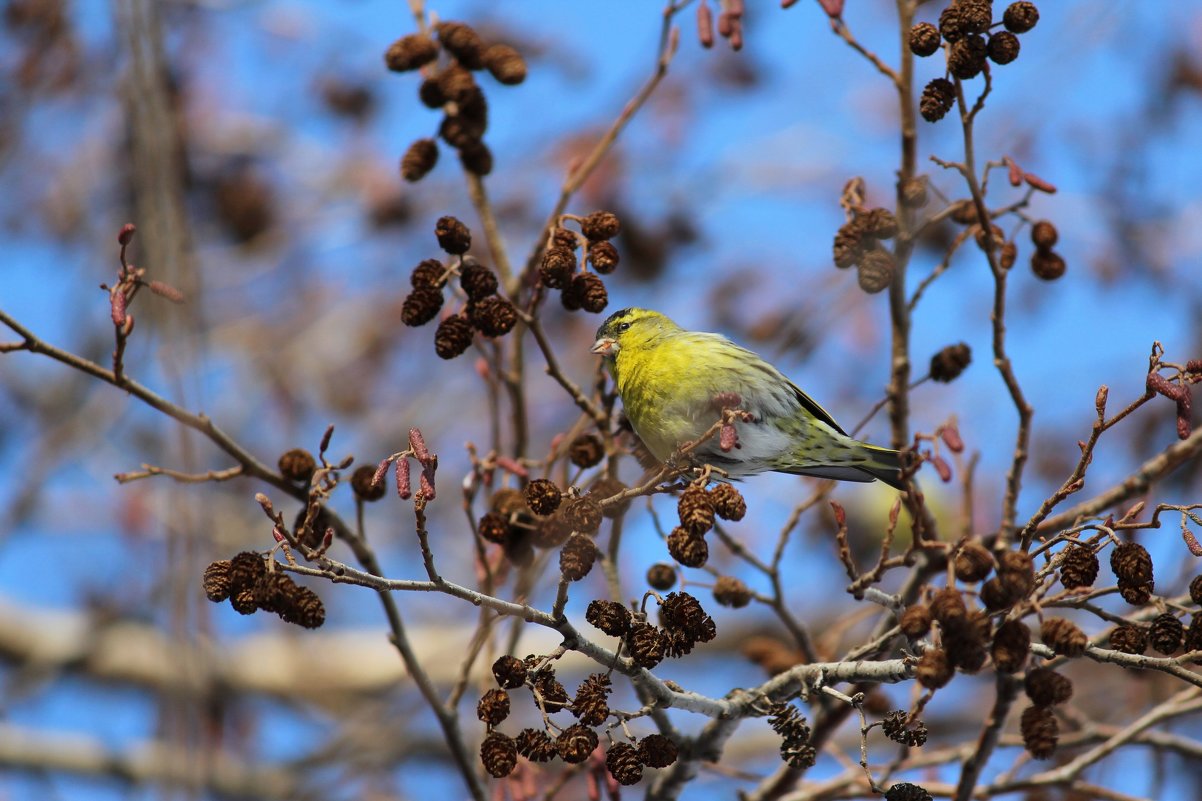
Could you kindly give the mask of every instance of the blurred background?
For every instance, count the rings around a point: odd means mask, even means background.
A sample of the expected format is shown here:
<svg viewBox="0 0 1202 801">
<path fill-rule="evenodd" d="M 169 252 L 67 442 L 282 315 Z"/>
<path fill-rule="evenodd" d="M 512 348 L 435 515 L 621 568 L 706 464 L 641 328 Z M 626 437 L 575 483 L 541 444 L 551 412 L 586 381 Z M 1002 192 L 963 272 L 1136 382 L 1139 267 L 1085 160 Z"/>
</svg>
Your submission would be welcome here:
<svg viewBox="0 0 1202 801">
<path fill-rule="evenodd" d="M 451 213 L 479 230 L 460 168 L 450 149 L 420 184 L 402 182 L 397 163 L 412 140 L 436 134 L 440 116 L 417 101 L 418 77 L 385 71 L 382 52 L 415 25 L 403 2 L 267 0 L 9 0 L 0 36 L 0 214 L 6 250 L 0 307 L 50 342 L 107 364 L 113 344 L 106 293 L 119 265 L 115 233 L 129 220 L 140 226 L 131 260 L 186 293 L 183 307 L 144 295 L 126 360 L 130 375 L 190 410 L 203 411 L 268 464 L 292 446 L 315 450 L 326 424 L 336 425 L 331 454 L 370 463 L 405 447 L 408 427 L 419 426 L 440 458 L 441 496 L 430 508 L 435 553 L 447 578 L 472 584 L 474 548 L 456 485 L 470 467 L 465 443 L 488 443 L 487 395 L 470 355 L 447 363 L 434 357 L 432 328 L 405 328 L 398 317 L 413 265 L 439 255 L 433 221 Z M 249 481 L 181 486 L 156 478 L 119 486 L 111 476 L 150 463 L 198 473 L 231 465 L 212 445 L 116 391 L 41 357 L 0 355 L 0 790 L 5 798 L 403 798 L 464 792 L 434 723 L 388 642 L 378 602 L 367 589 L 308 582 L 324 599 L 329 622 L 315 633 L 205 602 L 199 583 L 205 563 L 273 543 Z M 606 313 L 630 305 L 657 307 L 688 328 L 719 330 L 771 358 L 849 428 L 874 406 L 889 379 L 887 298 L 867 295 L 830 258 L 843 184 L 862 176 L 870 205 L 892 206 L 900 140 L 893 88 L 834 34 L 817 4 L 747 3 L 743 51 L 699 47 L 691 9 L 680 15 L 681 45 L 667 77 L 568 210 L 618 212 L 621 261 L 604 315 L 565 312 L 554 299 L 543 316 L 565 373 L 587 387 L 596 374 L 591 335 Z M 1142 393 L 1152 341 L 1163 342 L 1170 361 L 1202 357 L 1202 156 L 1202 3 L 1128 4 L 1046 1 L 1016 63 L 999 68 L 976 130 L 979 162 L 1010 156 L 1059 190 L 1034 196 L 1024 214 L 1056 222 L 1068 273 L 1052 283 L 1033 276 L 1025 229 L 1010 282 L 1009 353 L 1035 414 L 1032 454 L 1018 509 L 1022 520 L 1072 471 L 1094 416 L 1094 393 L 1107 383 L 1115 411 Z M 588 151 L 654 69 L 662 16 L 656 3 L 446 0 L 427 9 L 518 48 L 530 65 L 523 85 L 486 84 L 495 167 L 486 182 L 512 262 L 525 264 L 571 163 Z M 979 452 L 970 521 L 977 536 L 995 530 L 1018 419 L 989 356 L 992 276 L 971 243 L 927 291 L 916 310 L 912 354 L 917 378 L 940 347 L 966 341 L 976 359 L 959 381 L 914 390 L 912 430 L 929 432 L 954 416 L 969 452 Z M 824 514 L 806 515 L 788 557 L 791 605 L 833 655 L 847 647 L 856 619 Z M 711 696 L 765 677 L 742 653 L 750 636 L 781 638 L 779 622 L 753 607 L 714 611 L 720 638 L 661 673 Z M 1112 485 L 1175 439 L 1174 406 L 1160 397 L 1102 439 L 1085 493 Z M 439 596 L 398 598 L 428 670 L 449 687 L 476 611 Z M 1081 666 L 1076 703 L 1085 716 L 1122 725 L 1167 691 L 1164 679 Z M 751 512 L 730 530 L 759 552 L 769 552 L 790 509 L 812 489 L 804 479 L 765 476 L 742 485 Z M 1128 752 L 1094 770 L 1092 781 L 1140 796 L 1190 795 L 1198 764 L 1170 756 L 1154 780 L 1147 752 Z M 367 532 L 391 578 L 424 578 L 409 512 L 391 496 L 367 509 Z M 920 165 L 931 177 L 931 213 L 966 194 L 963 183 L 927 158 L 962 159 L 960 129 L 951 118 L 920 126 Z M 532 453 L 541 454 L 577 417 L 530 347 Z M 989 678 L 962 678 L 927 709 L 934 743 L 974 737 L 983 712 L 965 703 Z M 859 0 L 844 15 L 857 39 L 893 64 L 898 38 L 892 1 Z M 641 593 L 646 566 L 667 558 L 644 503 L 630 512 L 621 571 Z M 871 553 L 893 496 L 875 487 L 839 487 L 833 496 L 853 512 L 852 537 Z M 729 753 L 741 769 L 762 776 L 780 764 L 768 726 L 749 721 Z M 1144 539 L 1171 584 L 1194 574 L 1172 525 Z M 933 269 L 960 228 L 950 221 L 929 228 L 910 265 L 911 288 Z M 928 474 L 928 502 L 955 527 L 962 524 L 963 469 L 946 486 Z M 1194 462 L 1157 488 L 1156 499 L 1188 504 L 1202 489 Z M 691 791 L 729 793 L 747 781 L 707 771 Z M 546 651 L 558 643 L 547 632 L 526 627 L 514 652 Z M 605 590 L 595 575 L 572 597 L 571 618 Z M 996 207 L 1023 197 L 995 172 L 988 199 Z M 715 551 L 713 564 L 764 590 L 728 553 Z M 917 61 L 917 85 L 943 74 L 939 58 Z M 886 443 L 888 422 L 876 416 L 862 436 Z M 464 728 L 474 732 L 476 691 L 464 696 Z M 910 686 L 886 688 L 900 708 L 912 702 Z M 549 608 L 555 588 L 549 577 L 533 602 Z M 560 668 L 569 688 L 593 667 Z M 842 770 L 823 756 L 812 777 Z M 688 732 L 704 722 L 683 714 L 676 722 Z M 353 517 L 349 492 L 333 504 Z M 852 729 L 836 742 L 857 750 Z M 671 518 L 671 498 L 651 505 Z"/>
</svg>

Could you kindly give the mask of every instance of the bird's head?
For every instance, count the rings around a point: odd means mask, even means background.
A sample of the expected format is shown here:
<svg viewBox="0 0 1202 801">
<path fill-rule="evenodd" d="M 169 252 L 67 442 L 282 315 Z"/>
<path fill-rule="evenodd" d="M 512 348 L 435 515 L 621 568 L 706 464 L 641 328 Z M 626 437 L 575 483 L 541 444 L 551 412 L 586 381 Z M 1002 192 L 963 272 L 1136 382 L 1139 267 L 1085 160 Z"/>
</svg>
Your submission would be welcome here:
<svg viewBox="0 0 1202 801">
<path fill-rule="evenodd" d="M 597 331 L 596 339 L 591 351 L 610 359 L 615 358 L 620 350 L 630 350 L 648 346 L 664 335 L 681 330 L 674 322 L 660 312 L 639 308 L 626 308 L 616 312 L 606 319 Z"/>
</svg>

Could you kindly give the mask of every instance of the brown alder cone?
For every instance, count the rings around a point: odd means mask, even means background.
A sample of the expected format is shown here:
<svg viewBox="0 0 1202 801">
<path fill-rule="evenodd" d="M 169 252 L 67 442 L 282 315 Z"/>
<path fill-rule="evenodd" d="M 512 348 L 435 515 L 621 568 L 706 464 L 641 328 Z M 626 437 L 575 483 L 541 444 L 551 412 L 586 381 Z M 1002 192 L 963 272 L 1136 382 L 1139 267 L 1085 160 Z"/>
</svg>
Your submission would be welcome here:
<svg viewBox="0 0 1202 801">
<path fill-rule="evenodd" d="M 1082 655 L 1088 643 L 1088 639 L 1078 626 L 1065 618 L 1046 618 L 1041 627 L 1041 638 L 1055 653 L 1070 657 L 1078 657 Z"/>
<path fill-rule="evenodd" d="M 1053 755 L 1058 741 L 1058 723 L 1050 707 L 1034 705 L 1026 708 L 1021 715 L 1020 729 L 1026 750 L 1036 759 L 1048 759 Z"/>
<path fill-rule="evenodd" d="M 918 639 L 926 635 L 931 627 L 932 617 L 930 608 L 925 604 L 915 604 L 906 608 L 902 615 L 899 626 L 902 632 L 910 639 Z"/>
<path fill-rule="evenodd" d="M 916 669 L 916 678 L 922 686 L 928 689 L 937 689 L 946 685 L 954 675 L 954 669 L 949 662 L 946 652 L 940 649 L 928 648 L 920 659 Z"/>
<path fill-rule="evenodd" d="M 512 738 L 498 732 L 492 732 L 483 741 L 480 748 L 480 757 L 485 770 L 492 776 L 496 778 L 502 778 L 509 775 L 517 765 L 517 748 Z"/>
</svg>

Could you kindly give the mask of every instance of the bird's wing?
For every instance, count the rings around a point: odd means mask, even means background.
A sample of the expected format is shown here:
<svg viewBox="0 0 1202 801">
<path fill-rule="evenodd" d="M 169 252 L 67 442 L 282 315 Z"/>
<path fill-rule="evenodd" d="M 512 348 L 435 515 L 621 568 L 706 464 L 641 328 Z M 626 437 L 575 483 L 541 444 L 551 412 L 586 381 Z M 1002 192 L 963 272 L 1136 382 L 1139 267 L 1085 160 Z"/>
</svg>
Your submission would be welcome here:
<svg viewBox="0 0 1202 801">
<path fill-rule="evenodd" d="M 790 381 L 789 385 L 798 401 L 805 410 L 820 421 L 826 424 L 840 434 L 847 434 L 826 411 L 815 401 L 811 398 L 802 390 Z"/>
<path fill-rule="evenodd" d="M 829 413 L 772 365 L 753 352 L 734 343 L 725 337 L 717 334 L 707 335 L 723 342 L 744 356 L 743 364 L 747 367 L 761 370 L 786 385 L 800 406 L 808 413 L 840 434 L 846 434 Z"/>
</svg>

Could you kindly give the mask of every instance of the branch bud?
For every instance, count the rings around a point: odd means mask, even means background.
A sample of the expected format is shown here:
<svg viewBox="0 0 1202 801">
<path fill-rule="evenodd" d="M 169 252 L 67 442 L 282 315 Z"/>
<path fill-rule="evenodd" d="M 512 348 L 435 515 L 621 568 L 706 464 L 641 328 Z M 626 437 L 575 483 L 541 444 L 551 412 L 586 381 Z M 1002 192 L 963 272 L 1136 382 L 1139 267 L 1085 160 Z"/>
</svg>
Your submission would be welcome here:
<svg viewBox="0 0 1202 801">
<path fill-rule="evenodd" d="M 135 225 L 131 223 L 126 223 L 120 230 L 117 239 L 118 243 L 122 246 L 127 246 L 132 240 L 136 231 Z"/>
<path fill-rule="evenodd" d="M 1100 417 L 1104 417 L 1106 405 L 1108 398 L 1108 385 L 1102 385 L 1097 392 L 1095 399 L 1095 406 L 1097 413 Z"/>
<path fill-rule="evenodd" d="M 523 479 L 529 477 L 529 472 L 525 467 L 515 460 L 507 456 L 500 455 L 496 457 L 496 463 L 497 467 Z"/>
<path fill-rule="evenodd" d="M 1146 503 L 1145 501 L 1140 501 L 1125 512 L 1119 523 L 1125 523 L 1131 521 L 1137 518 L 1145 507 Z"/>
<path fill-rule="evenodd" d="M 842 15 L 844 4 L 844 0 L 818 0 L 819 4 L 828 15 L 832 18 L 838 18 Z"/>
</svg>

